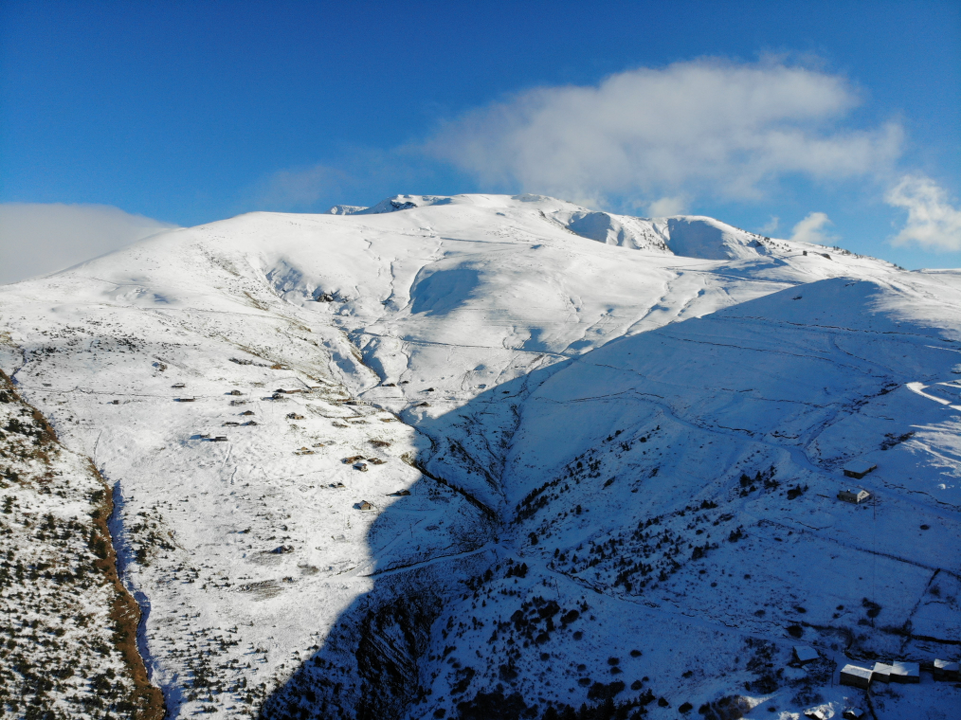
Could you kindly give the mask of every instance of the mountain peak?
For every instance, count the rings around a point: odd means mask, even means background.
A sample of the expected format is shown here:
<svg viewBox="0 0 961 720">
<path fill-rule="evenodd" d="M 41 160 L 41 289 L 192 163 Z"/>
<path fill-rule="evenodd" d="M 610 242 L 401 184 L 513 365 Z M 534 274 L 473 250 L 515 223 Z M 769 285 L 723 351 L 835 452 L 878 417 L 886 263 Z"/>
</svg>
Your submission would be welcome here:
<svg viewBox="0 0 961 720">
<path fill-rule="evenodd" d="M 154 237 L 56 275 L 0 288 L 0 366 L 37 413 L 10 404 L 1 437 L 27 466 L 41 412 L 65 446 L 98 470 L 115 500 L 110 527 L 124 577 L 144 609 L 137 645 L 173 716 L 260 717 L 571 717 L 581 705 L 667 715 L 687 706 L 718 715 L 764 703 L 796 716 L 820 706 L 837 715 L 852 691 L 831 682 L 838 660 L 926 661 L 955 653 L 961 582 L 961 468 L 958 340 L 961 336 L 961 281 L 957 273 L 907 273 L 878 260 L 756 235 L 707 217 L 634 218 L 535 195 L 398 195 L 365 209 L 344 205 L 331 215 L 255 213 Z M 11 489 L 9 472 L 0 487 L 23 530 L 11 536 L 44 547 L 61 542 L 39 519 L 55 505 L 43 491 Z M 884 696 L 885 710 L 907 718 L 958 706 L 955 687 L 926 681 Z M 0 674 L 42 665 L 46 645 L 27 641 L 0 663 Z M 803 642 L 820 656 L 804 669 L 790 665 L 794 645 Z M 20 607 L 43 608 L 39 585 L 23 582 Z M 66 612 L 60 645 L 80 648 Z M 868 503 L 848 503 L 838 493 L 854 486 Z M 853 461 L 873 470 L 857 479 L 844 476 Z"/>
</svg>

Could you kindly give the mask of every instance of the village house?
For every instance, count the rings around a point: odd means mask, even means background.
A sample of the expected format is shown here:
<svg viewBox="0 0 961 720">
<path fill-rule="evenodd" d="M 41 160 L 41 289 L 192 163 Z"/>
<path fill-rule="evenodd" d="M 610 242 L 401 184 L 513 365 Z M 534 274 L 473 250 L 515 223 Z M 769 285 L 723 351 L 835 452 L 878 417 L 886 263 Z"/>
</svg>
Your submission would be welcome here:
<svg viewBox="0 0 961 720">
<path fill-rule="evenodd" d="M 871 495 L 868 491 L 861 489 L 841 489 L 837 496 L 839 500 L 854 504 L 860 504 L 870 499 Z"/>
<path fill-rule="evenodd" d="M 951 661 L 940 659 L 935 659 L 933 663 L 932 673 L 935 680 L 946 681 L 957 681 L 959 678 L 959 663 L 955 661 Z"/>
<path fill-rule="evenodd" d="M 877 465 L 862 459 L 857 459 L 848 463 L 843 466 L 843 471 L 844 475 L 851 478 L 860 479 L 877 468 Z"/>
<path fill-rule="evenodd" d="M 905 684 L 914 684 L 920 682 L 919 663 L 896 661 L 891 664 L 890 681 Z"/>
<path fill-rule="evenodd" d="M 365 500 L 360 502 L 357 507 L 362 511 L 371 511 L 375 510 L 375 506 L 371 503 Z"/>
<path fill-rule="evenodd" d="M 802 646 L 798 645 L 793 647 L 793 654 L 796 662 L 802 665 L 809 663 L 819 658 L 819 654 L 815 649 L 808 646 Z"/>
<path fill-rule="evenodd" d="M 886 663 L 876 662 L 871 675 L 871 680 L 889 683 L 891 679 L 892 666 Z"/>
<path fill-rule="evenodd" d="M 864 689 L 868 688 L 872 679 L 872 671 L 868 669 L 850 664 L 846 664 L 840 671 L 840 684 L 856 687 Z"/>
</svg>

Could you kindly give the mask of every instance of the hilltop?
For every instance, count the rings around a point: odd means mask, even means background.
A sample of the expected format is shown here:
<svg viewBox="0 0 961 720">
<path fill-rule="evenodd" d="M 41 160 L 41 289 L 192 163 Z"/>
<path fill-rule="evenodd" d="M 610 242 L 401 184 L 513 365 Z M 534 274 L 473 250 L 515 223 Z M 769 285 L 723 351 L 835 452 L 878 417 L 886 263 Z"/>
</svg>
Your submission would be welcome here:
<svg viewBox="0 0 961 720">
<path fill-rule="evenodd" d="M 961 706 L 957 687 L 935 682 L 861 690 L 837 685 L 837 663 L 958 658 L 961 442 L 961 274 L 911 271 L 835 248 L 763 237 L 706 217 L 636 218 L 600 212 L 543 196 L 404 196 L 367 208 L 341 206 L 324 215 L 256 213 L 160 235 L 46 278 L 0 287 L 0 365 L 72 453 L 88 457 L 113 490 L 111 529 L 123 581 L 142 608 L 138 648 L 172 718 L 203 712 L 219 717 L 442 718 L 549 717 L 604 704 L 646 716 L 784 717 L 819 708 L 827 714 L 869 704 L 876 717 L 948 717 Z M 797 644 L 816 648 L 820 659 L 803 668 L 789 664 Z M 838 501 L 837 492 L 854 484 L 872 497 L 860 506 Z M 854 460 L 877 468 L 857 481 L 843 475 Z"/>
</svg>

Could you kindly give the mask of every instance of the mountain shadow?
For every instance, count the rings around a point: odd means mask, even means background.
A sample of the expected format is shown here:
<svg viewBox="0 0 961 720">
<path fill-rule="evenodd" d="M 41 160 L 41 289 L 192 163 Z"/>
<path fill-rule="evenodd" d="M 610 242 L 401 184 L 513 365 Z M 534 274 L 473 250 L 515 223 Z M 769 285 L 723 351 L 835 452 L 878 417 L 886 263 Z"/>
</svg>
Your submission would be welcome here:
<svg viewBox="0 0 961 720">
<path fill-rule="evenodd" d="M 415 463 L 424 473 L 411 492 L 386 508 L 371 526 L 367 541 L 374 557 L 373 588 L 343 613 L 325 641 L 262 706 L 263 719 L 336 718 L 637 718 L 667 708 L 719 718 L 738 718 L 757 704 L 800 712 L 823 703 L 865 703 L 865 691 L 837 685 L 839 662 L 916 661 L 955 654 L 961 580 L 954 564 L 959 530 L 948 484 L 935 485 L 911 430 L 944 422 L 945 405 L 917 392 L 917 386 L 954 384 L 955 341 L 894 323 L 881 313 L 858 325 L 877 292 L 874 287 L 831 280 L 805 292 L 842 296 L 829 321 L 805 322 L 793 290 L 611 343 L 575 360 L 565 361 L 486 391 L 457 410 L 412 422 L 423 438 Z M 403 541 L 404 515 L 426 496 L 438 519 L 422 531 L 446 538 L 430 557 L 417 556 L 417 537 Z M 854 505 L 839 498 L 849 460 L 868 457 L 879 470 L 856 481 L 874 500 Z M 796 645 L 817 647 L 817 658 L 802 668 L 794 656 Z M 931 707 L 957 705 L 953 690 L 939 689 Z M 446 530 L 440 519 L 470 518 Z M 933 534 L 941 538 L 940 553 L 931 553 Z"/>
<path fill-rule="evenodd" d="M 523 565 L 512 557 L 508 509 L 502 498 L 500 475 L 518 419 L 518 407 L 528 393 L 560 368 L 553 365 L 484 392 L 464 406 L 440 416 L 410 423 L 419 431 L 419 452 L 410 462 L 422 473 L 407 496 L 400 496 L 378 515 L 367 534 L 372 556 L 374 587 L 358 598 L 343 612 L 324 642 L 262 706 L 261 718 L 275 720 L 302 718 L 384 719 L 404 716 L 413 705 L 431 697 L 432 664 L 444 663 L 452 650 L 442 645 L 450 629 L 437 627 L 437 621 L 466 602 L 465 590 L 503 564 Z M 425 512 L 418 504 L 426 497 L 439 521 L 421 532 L 438 533 L 445 514 L 454 513 L 470 516 L 470 521 L 452 530 L 447 552 L 426 558 L 418 556 L 412 536 L 410 560 L 395 550 L 385 557 L 378 557 L 375 547 L 386 547 L 409 531 L 409 512 Z M 468 694 L 469 680 L 465 681 L 458 695 Z M 495 663 L 497 658 L 480 658 L 478 662 Z"/>
</svg>

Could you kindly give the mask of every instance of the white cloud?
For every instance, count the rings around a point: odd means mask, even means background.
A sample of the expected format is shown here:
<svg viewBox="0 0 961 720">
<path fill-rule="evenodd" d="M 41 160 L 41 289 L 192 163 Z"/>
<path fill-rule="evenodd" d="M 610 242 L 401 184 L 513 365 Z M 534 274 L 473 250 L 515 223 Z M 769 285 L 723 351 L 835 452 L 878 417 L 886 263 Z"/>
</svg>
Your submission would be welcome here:
<svg viewBox="0 0 961 720">
<path fill-rule="evenodd" d="M 961 251 L 961 210 L 951 206 L 946 191 L 930 178 L 920 175 L 906 175 L 885 195 L 885 201 L 892 206 L 907 209 L 908 217 L 905 226 L 892 241 L 896 246 L 915 243 L 928 250 L 951 251 Z"/>
<path fill-rule="evenodd" d="M 321 199 L 340 193 L 344 184 L 349 182 L 349 176 L 343 171 L 327 165 L 319 164 L 312 167 L 280 170 L 267 177 L 255 190 L 258 204 L 270 209 L 278 209 L 286 211 L 313 207 Z"/>
<path fill-rule="evenodd" d="M 778 216 L 772 215 L 767 223 L 759 229 L 759 232 L 769 235 L 774 233 L 778 229 L 780 220 Z"/>
<path fill-rule="evenodd" d="M 323 212 L 336 203 L 375 202 L 397 193 L 436 193 L 435 189 L 411 189 L 411 183 L 423 184 L 431 175 L 424 157 L 408 148 L 385 150 L 367 147 L 353 147 L 334 163 L 320 163 L 313 166 L 283 169 L 264 177 L 247 190 L 248 204 L 260 209 L 280 211 Z"/>
<path fill-rule="evenodd" d="M 794 226 L 792 230 L 791 240 L 795 241 L 819 244 L 828 244 L 837 239 L 824 231 L 825 227 L 833 224 L 824 212 L 812 212 Z"/>
<path fill-rule="evenodd" d="M 129 214 L 115 207 L 102 205 L 37 204 L 32 203 L 2 203 L 0 207 L 0 284 L 15 282 L 24 279 L 57 271 L 111 251 L 135 241 L 177 226 L 139 215 Z"/>
<path fill-rule="evenodd" d="M 670 197 L 663 197 L 646 205 L 646 215 L 649 217 L 666 217 L 683 214 L 687 211 L 689 200 L 688 196 L 682 195 Z"/>
<path fill-rule="evenodd" d="M 471 112 L 445 125 L 423 146 L 426 151 L 494 186 L 540 192 L 576 199 L 615 196 L 642 206 L 661 197 L 707 195 L 729 200 L 760 198 L 767 184 L 791 173 L 818 179 L 840 179 L 864 176 L 890 167 L 900 154 L 903 132 L 896 122 L 861 130 L 842 129 L 837 125 L 860 100 L 844 78 L 819 71 L 773 63 L 750 65 L 708 61 L 677 63 L 662 69 L 638 69 L 609 76 L 597 86 L 541 87 Z"/>
</svg>

